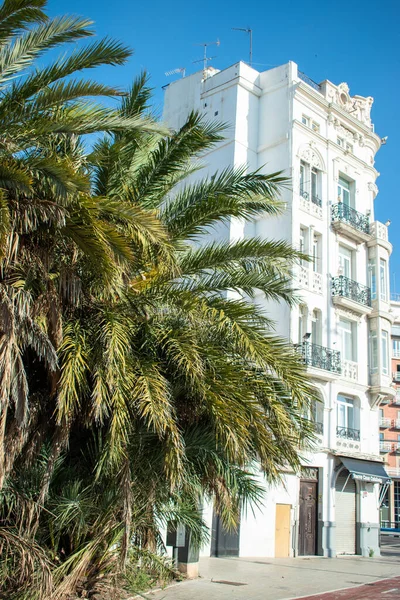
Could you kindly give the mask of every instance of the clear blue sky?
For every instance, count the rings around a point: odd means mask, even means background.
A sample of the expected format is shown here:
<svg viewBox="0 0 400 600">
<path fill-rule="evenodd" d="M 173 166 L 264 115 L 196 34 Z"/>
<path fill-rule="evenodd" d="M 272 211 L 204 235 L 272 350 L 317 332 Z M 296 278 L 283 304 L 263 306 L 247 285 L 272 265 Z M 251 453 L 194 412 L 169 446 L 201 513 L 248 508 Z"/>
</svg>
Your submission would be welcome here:
<svg viewBox="0 0 400 600">
<path fill-rule="evenodd" d="M 248 39 L 245 33 L 232 31 L 231 27 L 249 27 L 253 29 L 253 60 L 257 69 L 262 70 L 292 60 L 298 64 L 300 69 L 317 82 L 328 79 L 337 84 L 345 80 L 350 87 L 350 93 L 374 97 L 372 116 L 376 132 L 382 136 L 389 136 L 388 142 L 378 153 L 375 166 L 381 174 L 377 182 L 380 192 L 375 202 L 376 219 L 384 221 L 391 219 L 390 238 L 394 246 L 391 263 L 392 291 L 400 292 L 400 214 L 398 210 L 400 163 L 400 102 L 400 0 L 354 0 L 350 2 L 321 0 L 275 1 L 203 0 L 196 2 L 177 0 L 151 0 L 147 1 L 121 0 L 114 2 L 103 0 L 49 0 L 50 14 L 74 13 L 90 17 L 95 21 L 98 34 L 113 36 L 134 48 L 134 55 L 124 67 L 98 69 L 97 77 L 112 84 L 127 87 L 140 70 L 145 69 L 150 73 L 152 85 L 155 89 L 155 101 L 161 111 L 163 95 L 161 87 L 173 79 L 165 77 L 164 72 L 183 65 L 189 74 L 202 67 L 191 62 L 202 57 L 202 48 L 194 44 L 220 39 L 222 45 L 210 49 L 209 55 L 217 55 L 210 64 L 221 69 L 239 60 L 248 60 Z M 396 290 L 393 290 L 393 273 L 396 280 Z"/>
</svg>

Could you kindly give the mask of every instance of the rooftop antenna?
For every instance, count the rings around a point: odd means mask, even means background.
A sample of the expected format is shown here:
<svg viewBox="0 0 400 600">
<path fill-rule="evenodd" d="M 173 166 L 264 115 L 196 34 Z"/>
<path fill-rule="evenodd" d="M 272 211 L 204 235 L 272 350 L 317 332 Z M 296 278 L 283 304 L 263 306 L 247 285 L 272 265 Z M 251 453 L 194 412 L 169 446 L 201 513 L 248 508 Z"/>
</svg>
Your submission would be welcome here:
<svg viewBox="0 0 400 600">
<path fill-rule="evenodd" d="M 186 74 L 186 69 L 185 67 L 182 67 L 174 69 L 165 72 L 165 76 L 171 76 L 175 74 L 181 73 L 182 74 L 182 78 L 184 78 Z"/>
<path fill-rule="evenodd" d="M 249 28 L 232 28 L 233 30 L 242 31 L 248 34 L 249 34 L 249 66 L 252 67 L 253 50 L 252 49 L 252 36 L 253 30 Z"/>
<path fill-rule="evenodd" d="M 209 61 L 216 57 L 215 56 L 207 57 L 207 47 L 211 45 L 221 46 L 220 45 L 220 41 L 218 38 L 217 41 L 197 44 L 194 45 L 204 46 L 204 51 L 203 58 L 192 62 L 194 63 L 203 62 L 203 73 L 204 79 L 206 76 L 206 72 L 208 60 Z"/>
</svg>

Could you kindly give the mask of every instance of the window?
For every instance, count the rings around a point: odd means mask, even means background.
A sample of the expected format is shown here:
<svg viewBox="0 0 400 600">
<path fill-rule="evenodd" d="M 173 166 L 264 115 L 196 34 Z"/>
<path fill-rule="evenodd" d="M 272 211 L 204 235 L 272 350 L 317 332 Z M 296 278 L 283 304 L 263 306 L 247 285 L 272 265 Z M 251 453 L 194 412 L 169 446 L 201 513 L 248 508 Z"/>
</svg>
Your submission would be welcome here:
<svg viewBox="0 0 400 600">
<path fill-rule="evenodd" d="M 315 204 L 319 204 L 319 195 L 320 197 L 319 188 L 319 178 L 317 169 L 313 168 L 312 167 L 311 174 L 311 198 L 313 203 Z"/>
<path fill-rule="evenodd" d="M 385 260 L 381 258 L 380 261 L 380 299 L 383 301 L 387 301 L 387 282 L 386 271 L 387 273 L 386 264 L 386 260 Z"/>
<path fill-rule="evenodd" d="M 355 413 L 354 400 L 347 398 L 343 396 L 339 395 L 337 401 L 337 425 L 339 428 L 352 429 L 357 429 L 356 424 Z"/>
<path fill-rule="evenodd" d="M 307 186 L 308 182 L 307 171 L 308 171 L 306 163 L 302 162 L 301 160 L 300 167 L 300 195 L 301 195 L 307 199 L 309 198 L 307 191 Z"/>
<path fill-rule="evenodd" d="M 393 339 L 392 342 L 392 356 L 398 358 L 400 357 L 400 339 Z"/>
<path fill-rule="evenodd" d="M 312 314 L 311 331 L 311 342 L 314 344 L 320 345 L 321 343 L 321 334 L 322 330 L 321 315 L 320 311 L 316 310 L 314 310 Z"/>
<path fill-rule="evenodd" d="M 346 151 L 352 153 L 353 153 L 353 145 L 349 143 L 346 143 Z"/>
<path fill-rule="evenodd" d="M 306 242 L 307 238 L 307 229 L 306 229 L 302 227 L 300 229 L 300 238 L 299 249 L 301 253 L 306 254 L 307 254 L 307 246 Z M 306 267 L 308 263 L 305 259 L 301 259 L 301 265 Z"/>
<path fill-rule="evenodd" d="M 342 147 L 344 147 L 345 141 L 344 143 L 344 138 L 338 137 L 337 138 L 337 144 Z"/>
<path fill-rule="evenodd" d="M 382 363 L 382 370 L 383 374 L 388 375 L 389 373 L 389 368 L 388 364 L 389 360 L 388 353 L 388 332 L 386 331 L 382 331 L 381 336 L 381 341 Z"/>
<path fill-rule="evenodd" d="M 370 334 L 370 365 L 371 373 L 377 373 L 378 371 L 378 344 L 377 335 L 376 331 L 371 331 Z"/>
<path fill-rule="evenodd" d="M 306 331 L 307 325 L 307 307 L 303 305 L 304 306 L 300 306 L 299 310 L 298 337 L 298 343 L 301 344 L 304 340 L 304 335 L 308 332 Z"/>
<path fill-rule="evenodd" d="M 317 122 L 313 121 L 312 122 L 311 127 L 313 131 L 317 132 L 318 134 L 320 130 L 320 126 Z"/>
<path fill-rule="evenodd" d="M 338 201 L 348 206 L 352 205 L 351 204 L 350 182 L 346 180 L 341 177 L 339 177 L 338 188 Z"/>
<path fill-rule="evenodd" d="M 341 356 L 342 359 L 354 362 L 358 361 L 357 360 L 356 343 L 356 323 L 353 322 L 346 319 L 340 318 L 338 327 L 339 331 L 339 335 Z"/>
<path fill-rule="evenodd" d="M 317 273 L 321 273 L 322 262 L 321 258 L 321 236 L 317 234 L 314 234 L 313 239 L 312 255 L 312 259 L 313 271 Z"/>
<path fill-rule="evenodd" d="M 376 284 L 376 267 L 375 262 L 371 262 L 369 265 L 369 283 L 371 291 L 371 298 L 372 300 L 376 300 L 377 295 Z"/>
<path fill-rule="evenodd" d="M 339 274 L 347 278 L 352 279 L 352 274 L 353 252 L 344 246 L 339 245 Z"/>
<path fill-rule="evenodd" d="M 302 123 L 308 127 L 309 127 L 310 123 L 310 118 L 306 116 L 303 113 L 301 120 Z"/>
<path fill-rule="evenodd" d="M 304 197 L 305 199 L 310 200 L 316 205 L 321 206 L 322 204 L 320 197 L 321 195 L 321 178 L 320 171 L 313 167 L 311 168 L 309 164 L 308 164 L 301 160 L 300 167 L 300 195 Z"/>
</svg>

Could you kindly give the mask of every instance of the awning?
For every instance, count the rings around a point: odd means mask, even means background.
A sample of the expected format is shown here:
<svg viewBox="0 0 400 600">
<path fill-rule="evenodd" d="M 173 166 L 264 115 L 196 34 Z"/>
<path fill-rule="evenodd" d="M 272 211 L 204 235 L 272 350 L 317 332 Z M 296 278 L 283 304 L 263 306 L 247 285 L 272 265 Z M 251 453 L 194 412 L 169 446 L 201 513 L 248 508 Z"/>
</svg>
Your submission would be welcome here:
<svg viewBox="0 0 400 600">
<path fill-rule="evenodd" d="M 382 463 L 378 462 L 362 460 L 340 456 L 341 462 L 348 471 L 353 479 L 368 482 L 384 484 L 390 482 L 390 478 L 387 473 Z"/>
</svg>

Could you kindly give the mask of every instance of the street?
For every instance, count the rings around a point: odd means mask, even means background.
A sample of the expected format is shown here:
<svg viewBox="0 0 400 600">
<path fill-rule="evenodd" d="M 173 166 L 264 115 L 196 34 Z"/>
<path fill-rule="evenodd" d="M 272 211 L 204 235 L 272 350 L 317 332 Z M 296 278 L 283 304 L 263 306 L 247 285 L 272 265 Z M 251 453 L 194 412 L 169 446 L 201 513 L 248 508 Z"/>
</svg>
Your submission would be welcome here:
<svg viewBox="0 0 400 600">
<path fill-rule="evenodd" d="M 400 599 L 400 538 L 384 536 L 381 543 L 382 556 L 378 558 L 366 558 L 347 556 L 330 559 L 321 557 L 310 557 L 290 559 L 256 558 L 206 558 L 200 560 L 200 570 L 201 576 L 198 580 L 186 581 L 146 596 L 155 600 L 285 600 L 300 598 L 312 600 L 376 600 L 381 598 L 388 600 Z"/>
</svg>

